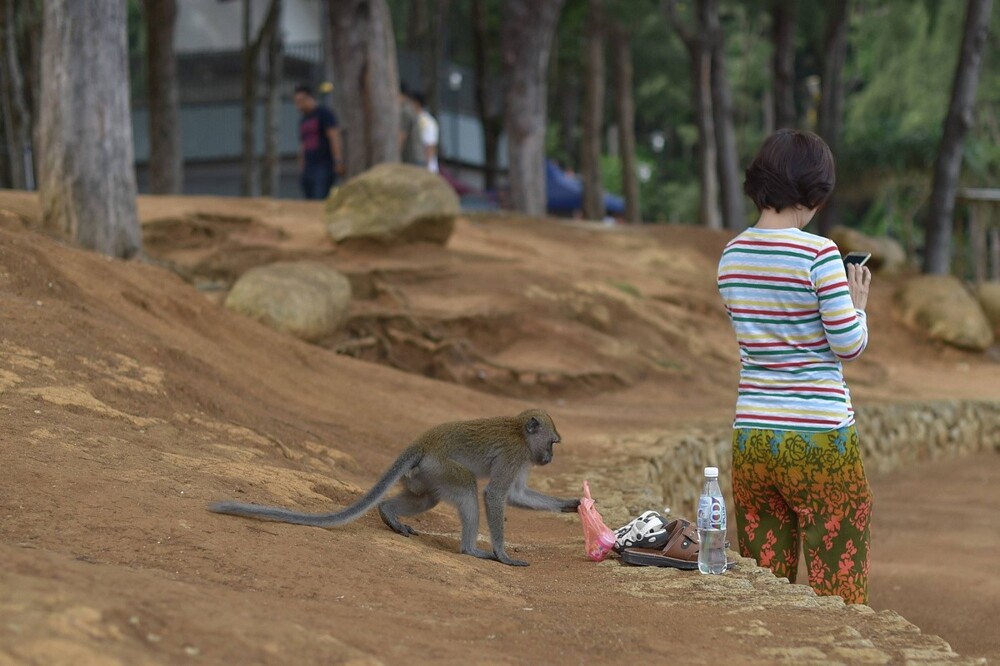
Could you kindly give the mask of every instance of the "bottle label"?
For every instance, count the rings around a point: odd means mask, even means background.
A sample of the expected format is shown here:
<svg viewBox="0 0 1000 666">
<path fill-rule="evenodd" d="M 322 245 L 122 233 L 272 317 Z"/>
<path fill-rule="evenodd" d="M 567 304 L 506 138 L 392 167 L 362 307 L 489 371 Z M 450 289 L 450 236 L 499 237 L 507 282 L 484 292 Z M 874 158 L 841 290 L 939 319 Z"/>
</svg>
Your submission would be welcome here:
<svg viewBox="0 0 1000 666">
<path fill-rule="evenodd" d="M 725 531 L 727 528 L 727 518 L 723 498 L 719 496 L 702 495 L 700 498 L 697 515 L 697 525 L 699 529 L 716 529 Z"/>
</svg>

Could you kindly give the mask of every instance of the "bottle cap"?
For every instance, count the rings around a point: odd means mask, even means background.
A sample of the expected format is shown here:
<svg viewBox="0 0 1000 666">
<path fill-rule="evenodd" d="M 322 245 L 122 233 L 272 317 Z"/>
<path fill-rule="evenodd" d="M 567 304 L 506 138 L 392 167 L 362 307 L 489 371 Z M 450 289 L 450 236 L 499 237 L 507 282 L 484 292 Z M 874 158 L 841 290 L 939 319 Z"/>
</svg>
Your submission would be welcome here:
<svg viewBox="0 0 1000 666">
<path fill-rule="evenodd" d="M 706 467 L 704 470 L 705 478 L 718 478 L 719 472 L 717 467 Z"/>
</svg>

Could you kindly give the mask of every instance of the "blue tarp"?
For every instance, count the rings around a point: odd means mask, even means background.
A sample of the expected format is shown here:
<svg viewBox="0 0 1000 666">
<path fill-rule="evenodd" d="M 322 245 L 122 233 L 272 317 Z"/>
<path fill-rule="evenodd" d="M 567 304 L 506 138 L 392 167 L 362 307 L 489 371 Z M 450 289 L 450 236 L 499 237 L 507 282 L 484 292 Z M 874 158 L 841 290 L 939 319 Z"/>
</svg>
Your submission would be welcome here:
<svg viewBox="0 0 1000 666">
<path fill-rule="evenodd" d="M 579 179 L 563 172 L 557 163 L 548 159 L 545 166 L 546 174 L 547 208 L 550 213 L 570 213 L 582 209 L 583 186 Z M 606 210 L 609 215 L 617 215 L 624 214 L 625 208 L 623 198 L 605 193 L 604 200 Z"/>
</svg>

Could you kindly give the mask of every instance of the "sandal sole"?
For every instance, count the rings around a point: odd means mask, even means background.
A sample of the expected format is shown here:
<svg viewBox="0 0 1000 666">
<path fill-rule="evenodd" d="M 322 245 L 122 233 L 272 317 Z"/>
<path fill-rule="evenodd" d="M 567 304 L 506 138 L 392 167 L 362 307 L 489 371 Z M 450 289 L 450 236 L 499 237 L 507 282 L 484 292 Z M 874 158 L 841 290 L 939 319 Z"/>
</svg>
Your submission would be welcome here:
<svg viewBox="0 0 1000 666">
<path fill-rule="evenodd" d="M 698 569 L 698 565 L 697 561 L 692 562 L 690 561 L 678 560 L 661 556 L 632 552 L 626 549 L 621 554 L 621 558 L 624 563 L 640 566 L 650 566 L 676 568 L 683 570 L 694 570 Z M 727 561 L 726 569 L 731 570 L 736 567 L 737 561 Z"/>
</svg>

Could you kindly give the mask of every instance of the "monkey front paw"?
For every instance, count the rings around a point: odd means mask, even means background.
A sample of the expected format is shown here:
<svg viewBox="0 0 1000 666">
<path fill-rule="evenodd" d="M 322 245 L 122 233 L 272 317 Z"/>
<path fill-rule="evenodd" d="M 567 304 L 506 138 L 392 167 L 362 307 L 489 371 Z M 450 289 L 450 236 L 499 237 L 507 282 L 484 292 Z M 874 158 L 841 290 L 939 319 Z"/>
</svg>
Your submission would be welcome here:
<svg viewBox="0 0 1000 666">
<path fill-rule="evenodd" d="M 580 504 L 580 499 L 575 499 L 573 500 L 569 500 L 564 503 L 562 508 L 562 512 L 567 513 L 576 513 Z"/>
</svg>

